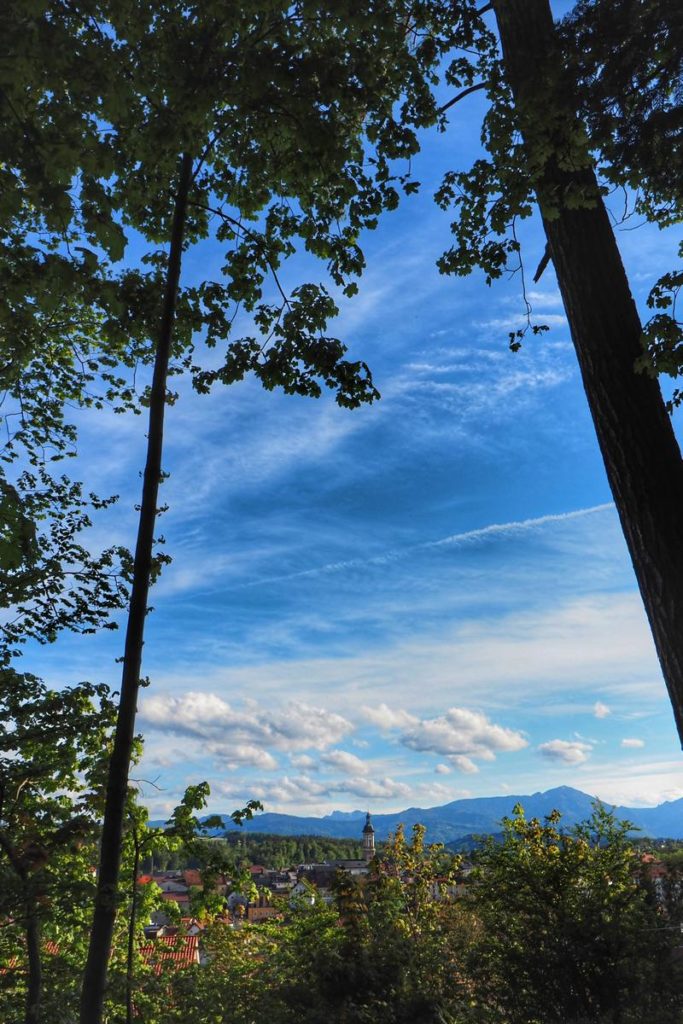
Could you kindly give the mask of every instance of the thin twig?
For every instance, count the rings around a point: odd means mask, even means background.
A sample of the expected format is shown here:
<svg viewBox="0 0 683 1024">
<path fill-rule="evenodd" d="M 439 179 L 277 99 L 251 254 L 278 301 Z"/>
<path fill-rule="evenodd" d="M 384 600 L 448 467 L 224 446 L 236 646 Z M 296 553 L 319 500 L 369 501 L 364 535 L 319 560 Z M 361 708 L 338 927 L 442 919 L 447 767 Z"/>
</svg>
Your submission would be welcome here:
<svg viewBox="0 0 683 1024">
<path fill-rule="evenodd" d="M 267 253 L 263 237 L 252 231 L 248 228 L 240 221 L 221 210 L 190 200 L 187 205 L 198 207 L 220 217 L 231 224 L 237 231 L 241 232 L 250 238 L 255 242 L 263 246 L 263 254 L 279 291 L 286 306 L 291 310 L 291 304 L 289 298 L 282 287 L 276 270 Z"/>
</svg>

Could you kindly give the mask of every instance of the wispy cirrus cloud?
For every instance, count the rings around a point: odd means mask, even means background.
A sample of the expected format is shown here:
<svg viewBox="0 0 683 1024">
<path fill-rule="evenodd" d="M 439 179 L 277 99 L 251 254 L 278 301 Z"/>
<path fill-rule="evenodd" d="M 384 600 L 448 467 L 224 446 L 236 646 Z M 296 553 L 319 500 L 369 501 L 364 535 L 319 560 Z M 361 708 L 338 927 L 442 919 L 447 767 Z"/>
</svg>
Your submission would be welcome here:
<svg viewBox="0 0 683 1024">
<path fill-rule="evenodd" d="M 491 524 L 471 530 L 449 535 L 435 540 L 400 548 L 390 549 L 376 556 L 335 561 L 319 566 L 282 575 L 262 578 L 241 585 L 248 587 L 358 569 L 388 564 L 409 556 L 417 552 L 444 547 L 455 548 L 481 544 L 494 539 L 510 539 L 529 531 L 535 531 L 547 526 L 571 521 L 603 513 L 613 508 L 611 502 L 594 506 L 520 520 Z"/>
</svg>

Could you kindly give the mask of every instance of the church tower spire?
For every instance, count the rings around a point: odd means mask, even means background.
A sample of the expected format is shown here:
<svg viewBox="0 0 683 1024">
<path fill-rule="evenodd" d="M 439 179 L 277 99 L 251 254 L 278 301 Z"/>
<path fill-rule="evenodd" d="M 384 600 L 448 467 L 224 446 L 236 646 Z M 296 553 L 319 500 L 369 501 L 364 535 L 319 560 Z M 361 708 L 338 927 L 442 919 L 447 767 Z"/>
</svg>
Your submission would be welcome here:
<svg viewBox="0 0 683 1024">
<path fill-rule="evenodd" d="M 367 812 L 365 825 L 363 829 L 362 841 L 363 847 L 363 857 L 366 862 L 370 862 L 375 857 L 375 834 L 373 826 L 371 822 L 371 817 L 370 812 Z"/>
</svg>

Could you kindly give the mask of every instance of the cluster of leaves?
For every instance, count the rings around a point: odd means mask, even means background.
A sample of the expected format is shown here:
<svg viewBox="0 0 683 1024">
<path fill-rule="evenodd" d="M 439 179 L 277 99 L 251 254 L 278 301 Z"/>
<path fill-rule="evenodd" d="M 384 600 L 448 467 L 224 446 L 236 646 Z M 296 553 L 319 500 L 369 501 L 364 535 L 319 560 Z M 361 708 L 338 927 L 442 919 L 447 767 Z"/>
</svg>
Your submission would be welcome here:
<svg viewBox="0 0 683 1024">
<path fill-rule="evenodd" d="M 518 222 L 531 217 L 538 202 L 546 219 L 556 219 L 561 208 L 577 209 L 594 206 L 598 193 L 586 172 L 591 164 L 590 142 L 576 114 L 574 95 L 575 84 L 568 72 L 565 56 L 559 46 L 543 54 L 537 72 L 549 97 L 542 116 L 532 115 L 523 100 L 513 101 L 506 68 L 500 54 L 498 37 L 481 21 L 466 58 L 462 58 L 468 69 L 464 81 L 473 81 L 473 88 L 485 90 L 489 105 L 483 117 L 480 138 L 484 152 L 468 169 L 447 171 L 434 198 L 439 207 L 456 213 L 450 226 L 455 242 L 436 262 L 441 274 L 466 276 L 480 269 L 488 286 L 504 275 L 521 275 L 523 326 L 508 333 L 511 351 L 518 350 L 527 334 L 540 335 L 549 329 L 547 325 L 534 322 L 526 289 L 525 274 L 518 234 Z M 547 174 L 550 165 L 567 182 L 560 190 Z M 546 254 L 539 265 L 538 277 L 550 257 Z"/>
<path fill-rule="evenodd" d="M 683 269 L 664 274 L 653 287 L 648 298 L 648 307 L 657 310 L 645 325 L 643 335 L 644 353 L 637 363 L 637 367 L 654 376 L 665 374 L 676 380 L 683 372 L 683 322 L 676 308 L 677 299 L 683 284 Z M 683 402 L 683 391 L 676 386 L 667 404 L 669 413 Z M 683 260 L 683 242 L 679 247 L 679 257 Z"/>
<path fill-rule="evenodd" d="M 591 819 L 568 832 L 561 829 L 560 812 L 553 812 L 544 820 L 527 820 L 519 804 L 512 818 L 503 820 L 503 841 L 488 840 L 479 854 L 472 899 L 482 932 L 468 955 L 469 966 L 486 1019 L 521 1024 L 537 1019 L 546 1022 L 677 1021 L 681 1011 L 681 988 L 670 953 L 676 937 L 640 882 L 639 861 L 627 837 L 633 825 L 616 819 L 598 803 Z"/>
<path fill-rule="evenodd" d="M 66 1021 L 74 1020 L 80 976 L 85 962 L 107 765 L 115 716 L 115 703 L 106 686 L 83 683 L 56 692 L 35 677 L 4 668 L 0 677 L 0 1016 L 10 1024 L 37 1020 Z M 201 845 L 202 826 L 196 815 L 205 807 L 210 788 L 204 782 L 188 788 L 165 829 L 148 828 L 146 811 L 138 802 L 136 788 L 130 788 L 124 848 L 124 874 L 117 898 L 120 908 L 111 963 L 110 1007 L 116 1016 L 135 990 L 138 977 L 147 971 L 140 957 L 141 927 L 160 906 L 167 908 L 157 887 L 137 884 L 141 859 L 150 847 L 178 852 L 183 861 L 201 856 L 206 885 L 197 909 L 210 914 L 223 910 L 223 901 L 212 901 L 212 878 L 226 866 L 216 849 L 207 854 Z M 234 822 L 248 820 L 261 805 L 253 801 L 233 813 Z M 136 757 L 141 755 L 141 743 L 137 740 Z"/>
<path fill-rule="evenodd" d="M 602 177 L 611 185 L 634 193 L 634 212 L 663 227 L 680 222 L 683 203 L 683 14 L 676 0 L 581 0 L 561 25 L 561 35 L 571 75 L 577 86 L 578 111 L 586 124 Z M 682 271 L 673 271 L 660 277 L 650 292 L 648 306 L 656 311 L 644 327 L 643 340 L 644 352 L 636 367 L 654 376 L 664 374 L 676 379 L 683 370 L 683 323 L 675 311 L 676 298 L 683 282 Z M 670 412 L 683 401 L 682 392 L 676 387 L 668 404 Z"/>
<path fill-rule="evenodd" d="M 578 111 L 585 122 L 596 149 L 602 173 L 612 184 L 630 187 L 637 195 L 637 210 L 660 224 L 674 223 L 679 219 L 682 194 L 683 128 L 683 16 L 676 0 L 579 0 L 560 26 L 563 45 L 577 90 Z"/>
<path fill-rule="evenodd" d="M 4 556 L 0 562 L 0 604 L 9 612 L 0 629 L 0 662 L 7 665 L 11 657 L 19 653 L 21 644 L 32 638 L 44 642 L 53 642 L 61 630 L 66 628 L 82 634 L 93 633 L 100 628 L 117 628 L 109 616 L 125 604 L 132 569 L 130 554 L 122 545 L 114 545 L 94 555 L 80 535 L 92 525 L 91 512 L 108 507 L 116 498 L 102 499 L 91 493 L 86 499 L 81 485 L 64 476 L 54 477 L 41 465 L 36 470 L 23 472 L 15 486 L 1 480 L 0 516 Z M 157 570 L 165 556 L 160 554 L 156 563 Z M 44 520 L 47 527 L 38 529 Z"/>
<path fill-rule="evenodd" d="M 92 867 L 103 804 L 102 794 L 109 740 L 113 724 L 114 706 L 106 687 L 85 683 L 58 691 L 50 690 L 33 676 L 3 669 L 0 674 L 0 920 L 1 987 L 8 1012 L 2 1014 L 5 1020 L 24 1020 L 22 1001 L 38 985 L 45 942 L 53 949 L 44 966 L 49 997 L 44 1011 L 48 1014 L 58 1007 L 60 1013 L 76 964 L 82 963 L 88 907 L 94 888 Z"/>
<path fill-rule="evenodd" d="M 602 195 L 617 188 L 634 194 L 634 212 L 663 227 L 681 221 L 683 167 L 683 25 L 680 5 L 670 0 L 581 0 L 558 26 L 555 51 L 544 55 L 541 74 L 548 99 L 544 117 L 526 118 L 523 103 L 512 104 L 495 36 L 480 23 L 467 57 L 456 60 L 455 85 L 470 84 L 485 90 L 490 104 L 483 120 L 481 138 L 485 153 L 467 170 L 448 171 L 435 195 L 437 204 L 458 214 L 451 227 L 456 243 L 437 260 L 441 273 L 463 276 L 482 269 L 488 285 L 505 273 L 521 273 L 525 325 L 510 334 L 510 348 L 517 350 L 528 331 L 538 334 L 548 327 L 533 322 L 524 284 L 524 268 L 515 224 L 531 215 L 537 198 L 548 218 L 559 202 L 567 209 L 594 205 L 597 196 L 588 179 L 582 186 L 580 172 L 596 161 Z M 680 284 L 680 271 L 662 276 L 651 291 L 649 306 L 659 311 L 646 324 L 643 338 L 644 356 L 637 367 L 655 375 L 665 373 L 675 377 L 681 373 L 682 327 L 673 307 Z M 544 192 L 545 172 L 549 159 L 558 170 L 572 173 L 574 180 L 561 194 Z M 669 407 L 680 404 L 681 394 L 676 390 Z"/>
</svg>

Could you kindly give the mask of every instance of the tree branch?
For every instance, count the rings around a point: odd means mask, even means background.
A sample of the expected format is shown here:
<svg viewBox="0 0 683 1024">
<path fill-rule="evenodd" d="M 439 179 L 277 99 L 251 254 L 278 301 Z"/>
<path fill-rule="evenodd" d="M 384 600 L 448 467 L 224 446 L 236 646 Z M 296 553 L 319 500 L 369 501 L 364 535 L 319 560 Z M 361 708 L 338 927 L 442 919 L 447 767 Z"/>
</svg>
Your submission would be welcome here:
<svg viewBox="0 0 683 1024">
<path fill-rule="evenodd" d="M 471 86 L 463 90 L 449 101 L 438 109 L 437 113 L 442 114 L 464 98 L 476 91 L 486 88 L 488 83 L 482 82 Z"/>
<path fill-rule="evenodd" d="M 536 284 L 540 281 L 540 279 L 552 257 L 549 243 L 546 243 L 544 253 L 539 263 L 533 278 L 533 283 Z"/>
</svg>

